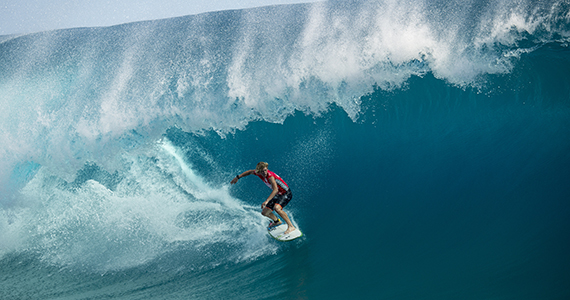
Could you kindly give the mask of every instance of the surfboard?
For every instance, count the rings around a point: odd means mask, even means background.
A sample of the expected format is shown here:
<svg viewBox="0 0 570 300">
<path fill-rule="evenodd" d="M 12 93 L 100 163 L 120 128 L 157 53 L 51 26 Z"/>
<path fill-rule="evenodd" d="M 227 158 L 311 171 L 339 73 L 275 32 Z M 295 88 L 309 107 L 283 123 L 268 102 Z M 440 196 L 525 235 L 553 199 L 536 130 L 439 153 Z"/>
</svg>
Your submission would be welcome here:
<svg viewBox="0 0 570 300">
<path fill-rule="evenodd" d="M 290 241 L 298 238 L 303 236 L 303 234 L 298 228 L 291 232 L 287 234 L 283 234 L 287 229 L 287 224 L 281 224 L 281 225 L 268 229 L 268 233 L 275 239 L 281 241 Z"/>
</svg>

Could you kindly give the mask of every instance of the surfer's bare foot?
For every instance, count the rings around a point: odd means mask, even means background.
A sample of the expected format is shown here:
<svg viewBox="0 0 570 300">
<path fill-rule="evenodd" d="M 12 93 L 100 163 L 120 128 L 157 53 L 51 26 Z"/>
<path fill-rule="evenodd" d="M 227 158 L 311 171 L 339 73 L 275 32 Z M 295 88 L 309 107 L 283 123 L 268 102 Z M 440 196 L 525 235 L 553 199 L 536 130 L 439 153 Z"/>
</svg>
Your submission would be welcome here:
<svg viewBox="0 0 570 300">
<path fill-rule="evenodd" d="M 294 227 L 288 227 L 288 229 L 282 234 L 287 234 L 297 229 Z"/>
</svg>

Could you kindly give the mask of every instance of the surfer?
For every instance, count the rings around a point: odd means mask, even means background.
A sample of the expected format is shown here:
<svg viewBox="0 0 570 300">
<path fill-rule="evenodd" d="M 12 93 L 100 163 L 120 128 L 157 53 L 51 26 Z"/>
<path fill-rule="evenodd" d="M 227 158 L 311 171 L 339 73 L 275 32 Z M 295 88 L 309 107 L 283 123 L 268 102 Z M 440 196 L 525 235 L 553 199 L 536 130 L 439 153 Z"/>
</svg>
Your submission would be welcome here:
<svg viewBox="0 0 570 300">
<path fill-rule="evenodd" d="M 284 234 L 288 234 L 296 229 L 283 209 L 289 202 L 292 198 L 292 193 L 285 181 L 276 174 L 268 169 L 268 163 L 264 162 L 259 162 L 257 165 L 255 170 L 249 170 L 239 174 L 231 180 L 231 184 L 235 184 L 241 178 L 253 174 L 258 176 L 266 185 L 273 190 L 265 202 L 261 205 L 262 211 L 262 215 L 271 219 L 273 221 L 269 224 L 269 228 L 282 224 L 282 221 L 272 212 L 275 211 L 285 221 L 288 227 Z"/>
</svg>

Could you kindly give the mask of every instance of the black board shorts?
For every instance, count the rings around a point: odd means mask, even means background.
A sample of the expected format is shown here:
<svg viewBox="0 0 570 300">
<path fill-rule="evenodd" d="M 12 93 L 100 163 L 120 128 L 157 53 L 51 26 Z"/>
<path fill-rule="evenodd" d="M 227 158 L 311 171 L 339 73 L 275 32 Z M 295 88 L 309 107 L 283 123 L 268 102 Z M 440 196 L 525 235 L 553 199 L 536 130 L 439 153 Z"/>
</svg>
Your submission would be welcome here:
<svg viewBox="0 0 570 300">
<path fill-rule="evenodd" d="M 266 206 L 268 208 L 272 210 L 274 210 L 275 203 L 276 204 L 278 204 L 283 208 L 287 205 L 292 198 L 292 194 L 290 190 L 283 194 L 277 194 L 274 198 L 270 200 Z"/>
</svg>

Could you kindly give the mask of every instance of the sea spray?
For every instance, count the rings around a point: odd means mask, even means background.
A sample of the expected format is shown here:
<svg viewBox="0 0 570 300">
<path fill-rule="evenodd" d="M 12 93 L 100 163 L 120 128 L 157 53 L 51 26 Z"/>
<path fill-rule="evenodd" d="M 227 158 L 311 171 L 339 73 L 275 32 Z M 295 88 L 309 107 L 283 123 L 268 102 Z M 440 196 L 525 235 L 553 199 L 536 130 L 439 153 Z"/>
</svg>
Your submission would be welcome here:
<svg viewBox="0 0 570 300">
<path fill-rule="evenodd" d="M 404 89 L 409 78 L 430 73 L 452 84 L 485 88 L 486 74 L 507 74 L 521 55 L 551 41 L 568 42 L 567 5 L 562 1 L 479 4 L 480 14 L 472 15 L 470 2 L 456 1 L 452 3 L 416 1 L 401 3 L 390 1 L 332 1 L 319 3 L 221 12 L 101 28 L 81 28 L 24 35 L 4 40 L 0 45 L 0 90 L 2 140 L 0 185 L 3 199 L 12 198 L 8 180 L 17 164 L 24 161 L 35 161 L 66 181 L 72 181 L 74 174 L 89 160 L 112 172 L 120 153 L 138 145 L 157 141 L 167 128 L 175 126 L 189 132 L 213 130 L 222 135 L 245 129 L 248 123 L 258 120 L 281 123 L 296 110 L 319 117 L 333 104 L 344 109 L 351 119 L 357 120 L 362 113 L 362 96 L 372 92 L 375 86 L 385 90 Z"/>
<path fill-rule="evenodd" d="M 169 252 L 183 251 L 194 259 L 189 261 L 190 267 L 204 267 L 258 256 L 275 249 L 268 242 L 262 217 L 259 211 L 230 196 L 227 187 L 214 187 L 205 182 L 180 155 L 178 150 L 167 140 L 163 140 L 150 150 L 153 156 L 122 157 L 129 166 L 121 175 L 120 181 L 112 190 L 95 180 L 89 179 L 78 185 L 69 184 L 41 169 L 20 192 L 20 205 L 2 215 L 3 242 L 2 252 L 12 251 L 37 253 L 46 263 L 73 268 L 84 268 L 101 271 L 117 270 L 141 265 Z"/>
</svg>

